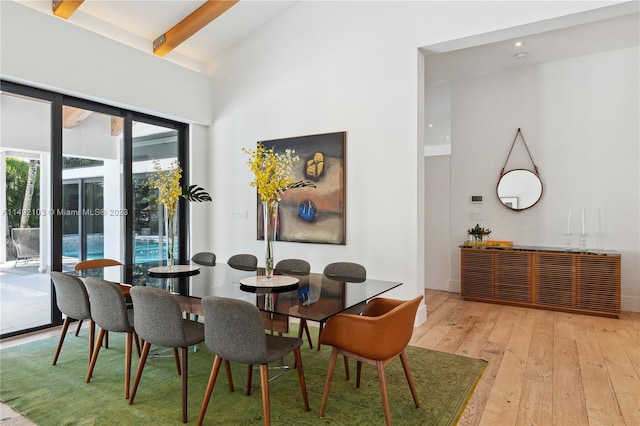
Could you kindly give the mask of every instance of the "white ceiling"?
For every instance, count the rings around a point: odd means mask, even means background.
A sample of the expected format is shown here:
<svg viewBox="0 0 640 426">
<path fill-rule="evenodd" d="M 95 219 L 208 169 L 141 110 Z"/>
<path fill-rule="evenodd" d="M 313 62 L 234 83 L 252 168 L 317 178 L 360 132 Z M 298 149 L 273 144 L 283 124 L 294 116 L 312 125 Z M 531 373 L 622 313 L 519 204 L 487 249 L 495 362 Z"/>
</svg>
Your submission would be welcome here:
<svg viewBox="0 0 640 426">
<path fill-rule="evenodd" d="M 429 80 L 449 79 L 480 72 L 589 54 L 637 45 L 639 37 L 638 0 L 598 9 L 591 12 L 475 36 L 423 48 L 428 57 Z M 110 0 L 86 0 L 68 20 L 68 22 L 152 54 L 152 42 L 201 5 L 204 0 Z M 242 0 L 167 55 L 165 59 L 204 73 L 218 56 L 301 1 L 297 0 Z M 51 0 L 13 0 L 47 14 L 52 15 Z M 518 49 L 512 43 L 517 39 L 524 40 L 525 45 Z M 515 60 L 515 53 L 527 53 L 526 59 Z"/>
<path fill-rule="evenodd" d="M 86 0 L 67 21 L 70 23 L 152 54 L 152 44 L 155 39 L 166 32 L 200 6 L 204 0 L 195 1 L 189 0 L 130 0 Z M 200 72 L 205 72 L 207 67 L 216 57 L 295 5 L 299 0 L 242 0 L 164 57 L 168 60 Z M 13 0 L 24 5 L 53 16 L 50 0 Z"/>
<path fill-rule="evenodd" d="M 554 22 L 548 21 L 477 36 L 466 39 L 423 48 L 427 57 L 426 70 L 426 79 L 430 82 L 440 82 L 482 73 L 520 66 L 530 65 L 617 50 L 640 45 L 640 19 L 638 13 L 638 1 L 633 4 L 605 8 L 587 13 L 575 15 L 566 19 L 559 19 Z M 472 46 L 463 48 L 455 48 L 465 44 Z M 499 41 L 486 42 L 487 39 L 494 39 Z M 522 42 L 521 46 L 516 46 L 515 42 Z"/>
</svg>

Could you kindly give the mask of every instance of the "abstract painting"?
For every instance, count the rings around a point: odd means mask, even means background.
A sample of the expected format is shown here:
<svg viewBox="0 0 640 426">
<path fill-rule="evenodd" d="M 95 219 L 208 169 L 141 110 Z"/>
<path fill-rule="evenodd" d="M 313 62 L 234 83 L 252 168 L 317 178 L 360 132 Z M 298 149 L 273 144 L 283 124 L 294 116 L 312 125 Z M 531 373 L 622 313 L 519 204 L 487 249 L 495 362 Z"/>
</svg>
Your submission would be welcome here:
<svg viewBox="0 0 640 426">
<path fill-rule="evenodd" d="M 345 154 L 346 132 L 336 132 L 280 139 L 260 141 L 267 149 L 274 148 L 275 152 L 283 153 L 287 149 L 293 149 L 300 160 L 294 163 L 291 175 L 295 181 L 309 181 L 317 186 L 290 189 L 284 193 L 279 204 L 279 214 L 277 227 L 276 240 L 283 241 L 346 245 L 345 174 Z M 261 204 L 258 200 L 257 229 L 257 239 L 263 239 L 263 216 Z"/>
</svg>

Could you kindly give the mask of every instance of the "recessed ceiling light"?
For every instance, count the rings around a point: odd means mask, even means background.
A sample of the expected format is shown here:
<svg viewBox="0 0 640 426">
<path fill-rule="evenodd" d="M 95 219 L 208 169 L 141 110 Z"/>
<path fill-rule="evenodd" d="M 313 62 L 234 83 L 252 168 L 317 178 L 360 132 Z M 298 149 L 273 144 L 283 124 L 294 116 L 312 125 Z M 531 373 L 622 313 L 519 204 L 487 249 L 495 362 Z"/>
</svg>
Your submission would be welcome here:
<svg viewBox="0 0 640 426">
<path fill-rule="evenodd" d="M 428 127 L 431 127 L 429 128 L 433 127 L 433 124 L 429 123 L 431 124 L 428 124 Z"/>
<path fill-rule="evenodd" d="M 525 43 L 522 41 L 516 41 L 514 44 L 515 47 L 520 47 L 524 46 Z"/>
<path fill-rule="evenodd" d="M 519 53 L 515 55 L 514 55 L 516 59 L 525 59 L 528 55 L 525 53 Z"/>
</svg>

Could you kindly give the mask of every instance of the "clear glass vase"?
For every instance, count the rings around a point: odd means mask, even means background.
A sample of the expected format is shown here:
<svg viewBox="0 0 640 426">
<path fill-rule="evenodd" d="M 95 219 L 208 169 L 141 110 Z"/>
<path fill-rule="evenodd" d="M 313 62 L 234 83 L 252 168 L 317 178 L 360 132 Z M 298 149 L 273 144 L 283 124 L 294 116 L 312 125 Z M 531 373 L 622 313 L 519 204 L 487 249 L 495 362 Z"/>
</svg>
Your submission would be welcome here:
<svg viewBox="0 0 640 426">
<path fill-rule="evenodd" d="M 175 263 L 175 242 L 177 223 L 177 216 L 174 211 L 174 213 L 168 213 L 167 209 L 165 209 L 165 229 L 167 240 L 167 244 L 166 248 L 167 254 L 167 265 L 169 268 L 173 268 Z"/>
<path fill-rule="evenodd" d="M 273 278 L 274 264 L 274 252 L 273 248 L 276 237 L 278 217 L 278 200 L 273 201 L 262 201 L 263 209 L 263 224 L 265 247 L 265 274 L 268 279 Z"/>
</svg>

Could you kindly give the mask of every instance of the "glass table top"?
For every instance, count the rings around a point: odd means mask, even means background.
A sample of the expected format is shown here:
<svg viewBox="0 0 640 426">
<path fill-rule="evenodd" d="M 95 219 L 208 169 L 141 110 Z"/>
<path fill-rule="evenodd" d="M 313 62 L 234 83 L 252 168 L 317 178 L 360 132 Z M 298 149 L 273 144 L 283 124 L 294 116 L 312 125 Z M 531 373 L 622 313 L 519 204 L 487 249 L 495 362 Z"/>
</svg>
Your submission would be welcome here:
<svg viewBox="0 0 640 426">
<path fill-rule="evenodd" d="M 299 279 L 297 284 L 280 288 L 260 288 L 243 286 L 240 281 L 246 278 L 264 274 L 264 269 L 248 270 L 235 269 L 224 263 L 219 263 L 214 266 L 199 266 L 198 270 L 175 276 L 149 274 L 147 269 L 162 266 L 162 263 L 152 262 L 131 265 L 113 266 L 75 272 L 80 277 L 96 276 L 112 282 L 161 288 L 183 296 L 198 298 L 206 296 L 217 296 L 245 300 L 256 304 L 261 310 L 316 321 L 325 321 L 330 317 L 399 286 L 401 282 L 368 279 L 363 282 L 354 283 L 329 278 L 320 273 L 312 273 L 308 275 L 285 274 Z M 177 263 L 185 265 L 192 263 L 183 261 Z"/>
</svg>

